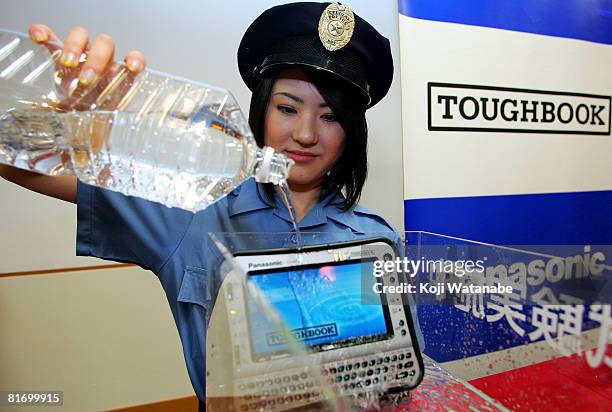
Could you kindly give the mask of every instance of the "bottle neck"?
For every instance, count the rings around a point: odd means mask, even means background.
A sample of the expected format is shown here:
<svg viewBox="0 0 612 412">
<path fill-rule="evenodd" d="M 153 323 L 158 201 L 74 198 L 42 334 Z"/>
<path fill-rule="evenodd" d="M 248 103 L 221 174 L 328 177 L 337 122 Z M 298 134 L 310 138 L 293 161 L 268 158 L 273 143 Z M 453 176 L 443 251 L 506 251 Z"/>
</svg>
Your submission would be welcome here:
<svg viewBox="0 0 612 412">
<path fill-rule="evenodd" d="M 289 174 L 290 169 L 294 162 L 281 153 L 275 153 L 273 148 L 265 146 L 257 150 L 254 174 L 256 181 L 260 183 L 271 183 L 275 185 L 279 185 L 286 184 Z"/>
</svg>

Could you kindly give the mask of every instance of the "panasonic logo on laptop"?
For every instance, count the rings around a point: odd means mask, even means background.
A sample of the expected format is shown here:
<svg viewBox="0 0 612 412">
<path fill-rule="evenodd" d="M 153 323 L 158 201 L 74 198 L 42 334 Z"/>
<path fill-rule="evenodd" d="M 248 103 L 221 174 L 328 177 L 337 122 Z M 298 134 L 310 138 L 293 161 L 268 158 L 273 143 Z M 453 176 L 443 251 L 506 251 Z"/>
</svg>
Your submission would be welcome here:
<svg viewBox="0 0 612 412">
<path fill-rule="evenodd" d="M 501 87 L 468 85 L 430 82 L 428 86 L 428 130 L 433 131 L 505 132 L 524 133 L 610 135 L 611 111 L 611 97 L 602 95 L 524 89 Z"/>
<path fill-rule="evenodd" d="M 271 267 L 280 266 L 284 263 L 283 262 L 279 260 L 275 261 L 271 261 L 258 263 L 253 263 L 249 262 L 248 265 L 248 269 L 268 268 Z"/>
</svg>

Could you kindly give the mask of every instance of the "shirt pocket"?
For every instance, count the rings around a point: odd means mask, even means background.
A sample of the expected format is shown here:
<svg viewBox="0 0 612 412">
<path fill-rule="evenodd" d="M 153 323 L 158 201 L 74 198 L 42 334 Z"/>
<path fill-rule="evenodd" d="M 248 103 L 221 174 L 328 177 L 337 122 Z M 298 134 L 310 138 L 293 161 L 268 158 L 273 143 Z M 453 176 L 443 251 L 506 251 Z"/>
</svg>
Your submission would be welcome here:
<svg viewBox="0 0 612 412">
<path fill-rule="evenodd" d="M 178 301 L 182 303 L 190 303 L 199 305 L 209 311 L 212 300 L 213 300 L 210 285 L 210 280 L 207 271 L 204 269 L 196 267 L 187 266 L 184 271 L 184 275 L 179 292 Z"/>
<path fill-rule="evenodd" d="M 200 268 L 187 266 L 184 270 L 184 274 L 178 296 L 178 320 L 177 325 L 182 338 L 183 342 L 189 342 L 190 347 L 187 351 L 191 358 L 203 359 L 206 345 L 206 333 L 213 302 L 213 296 L 210 284 L 210 278 L 206 270 Z"/>
</svg>

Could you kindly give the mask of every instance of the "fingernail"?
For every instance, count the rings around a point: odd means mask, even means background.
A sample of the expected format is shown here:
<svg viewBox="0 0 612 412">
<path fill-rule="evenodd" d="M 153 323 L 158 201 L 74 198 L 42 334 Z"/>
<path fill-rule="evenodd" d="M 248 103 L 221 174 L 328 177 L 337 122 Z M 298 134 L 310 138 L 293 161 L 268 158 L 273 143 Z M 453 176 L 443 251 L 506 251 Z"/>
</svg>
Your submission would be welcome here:
<svg viewBox="0 0 612 412">
<path fill-rule="evenodd" d="M 79 82 L 85 85 L 89 85 L 90 84 L 95 80 L 96 76 L 97 76 L 95 71 L 91 68 L 85 68 L 80 74 L 79 78 Z"/>
<path fill-rule="evenodd" d="M 67 67 L 73 68 L 77 66 L 78 62 L 76 54 L 72 52 L 68 51 L 69 52 L 63 52 L 62 56 L 60 60 L 61 64 Z"/>
<path fill-rule="evenodd" d="M 37 42 L 41 42 L 45 40 L 46 38 L 44 34 L 38 31 L 34 31 L 32 34 L 33 39 Z"/>
<path fill-rule="evenodd" d="M 141 67 L 141 64 L 139 60 L 135 59 L 133 60 L 129 60 L 127 63 L 128 69 L 133 72 L 137 72 L 140 71 Z"/>
</svg>

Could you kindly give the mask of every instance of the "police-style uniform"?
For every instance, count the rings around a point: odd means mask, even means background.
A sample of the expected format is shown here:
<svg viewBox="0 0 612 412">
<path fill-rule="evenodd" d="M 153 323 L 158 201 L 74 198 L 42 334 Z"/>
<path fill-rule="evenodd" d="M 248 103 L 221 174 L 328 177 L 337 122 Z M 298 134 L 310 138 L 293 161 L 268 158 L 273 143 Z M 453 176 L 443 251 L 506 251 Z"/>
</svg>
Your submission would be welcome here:
<svg viewBox="0 0 612 412">
<path fill-rule="evenodd" d="M 206 396 L 205 357 L 207 322 L 221 282 L 218 269 L 224 259 L 208 235 L 212 232 L 233 251 L 296 246 L 296 238 L 287 209 L 279 197 L 273 202 L 267 198 L 262 186 L 249 179 L 224 198 L 196 214 L 79 183 L 77 194 L 78 216 L 77 239 L 77 254 L 136 264 L 155 273 L 163 286 L 180 334 L 188 371 L 198 398 L 203 402 Z M 252 90 L 262 76 L 273 75 L 275 70 L 296 66 L 325 73 L 341 87 L 362 98 L 367 108 L 375 104 L 389 91 L 393 70 L 389 42 L 365 21 L 343 6 L 326 3 L 293 3 L 268 9 L 247 29 L 238 51 L 239 70 L 246 83 Z M 321 244 L 384 236 L 396 240 L 398 236 L 383 218 L 359 205 L 348 211 L 342 211 L 344 196 L 330 192 L 298 223 L 306 244 Z M 239 232 L 264 233 L 294 233 L 282 236 L 233 236 Z"/>
<path fill-rule="evenodd" d="M 232 251 L 296 246 L 296 237 L 289 215 L 280 198 L 275 198 L 277 206 L 267 199 L 262 187 L 250 178 L 227 196 L 197 214 L 175 208 L 168 208 L 160 204 L 79 183 L 78 200 L 77 254 L 136 264 L 150 270 L 158 276 L 168 299 L 181 339 L 188 372 L 199 400 L 205 400 L 205 357 L 207 321 L 222 280 L 218 270 L 223 258 L 209 236 L 211 232 Z M 395 240 L 396 236 L 390 227 L 381 217 L 361 206 L 356 206 L 352 211 L 342 212 L 343 197 L 330 195 L 318 203 L 298 224 L 305 243 L 326 244 L 371 237 L 385 236 Z M 253 235 L 239 235 L 242 231 Z"/>
</svg>

